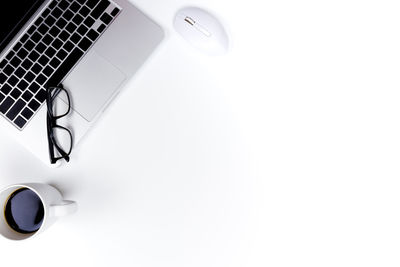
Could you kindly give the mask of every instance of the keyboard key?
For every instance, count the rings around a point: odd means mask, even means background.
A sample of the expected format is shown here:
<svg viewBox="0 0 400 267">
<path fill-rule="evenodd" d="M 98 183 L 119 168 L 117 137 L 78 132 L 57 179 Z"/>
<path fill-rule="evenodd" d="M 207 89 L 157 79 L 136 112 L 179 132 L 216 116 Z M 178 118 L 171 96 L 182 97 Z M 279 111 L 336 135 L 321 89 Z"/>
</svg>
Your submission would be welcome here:
<svg viewBox="0 0 400 267">
<path fill-rule="evenodd" d="M 59 5 L 59 7 L 63 10 L 67 9 L 69 5 L 69 4 L 66 0 L 62 0 Z"/>
<path fill-rule="evenodd" d="M 13 51 L 9 52 L 6 57 L 7 60 L 11 60 L 14 56 L 16 51 L 17 51 L 21 48 L 22 44 L 20 43 L 18 43 L 14 46 Z"/>
<path fill-rule="evenodd" d="M 63 29 L 68 22 L 63 18 L 61 18 L 57 21 L 56 25 L 61 29 Z"/>
<path fill-rule="evenodd" d="M 58 7 L 57 7 L 51 12 L 52 16 L 54 16 L 56 18 L 60 17 L 62 15 L 63 11 Z"/>
<path fill-rule="evenodd" d="M 61 61 L 56 58 L 53 58 L 50 62 L 49 64 L 55 69 L 60 65 Z"/>
<path fill-rule="evenodd" d="M 21 99 L 19 99 L 8 112 L 6 115 L 10 120 L 13 120 L 20 112 L 25 106 L 27 104 Z"/>
<path fill-rule="evenodd" d="M 53 47 L 47 47 L 49 48 L 45 51 L 45 55 L 46 55 L 50 58 L 51 58 L 55 55 L 56 51 Z"/>
<path fill-rule="evenodd" d="M 4 100 L 0 106 L 0 112 L 4 114 L 8 111 L 8 110 L 15 102 L 10 96 L 8 97 Z"/>
<path fill-rule="evenodd" d="M 53 9 L 57 4 L 57 2 L 56 1 L 52 1 L 48 7 L 49 9 Z"/>
<path fill-rule="evenodd" d="M 50 16 L 48 16 L 45 20 L 44 22 L 49 26 L 53 26 L 53 25 L 56 21 L 56 19 L 54 17 Z"/>
<path fill-rule="evenodd" d="M 37 27 L 34 25 L 33 25 L 28 29 L 27 33 L 31 35 L 32 33 L 36 31 Z"/>
<path fill-rule="evenodd" d="M 14 72 L 15 68 L 10 65 L 8 65 L 3 69 L 5 70 L 3 70 L 5 74 L 10 75 Z"/>
<path fill-rule="evenodd" d="M 62 49 L 55 55 L 61 60 L 62 60 L 67 57 L 68 53 L 64 50 Z"/>
<path fill-rule="evenodd" d="M 35 77 L 34 72 L 33 74 L 30 70 L 24 77 L 25 80 L 29 83 L 31 83 L 34 79 Z"/>
<path fill-rule="evenodd" d="M 94 8 L 90 15 L 94 18 L 97 19 L 100 17 L 110 4 L 110 2 L 106 0 L 101 0 L 98 5 L 97 5 L 95 9 Z"/>
<path fill-rule="evenodd" d="M 85 25 L 81 25 L 77 30 L 78 33 L 83 36 L 89 31 L 89 27 L 88 29 Z"/>
<path fill-rule="evenodd" d="M 26 69 L 29 69 L 33 64 L 33 62 L 31 60 L 27 59 L 25 59 L 22 63 L 21 65 Z"/>
<path fill-rule="evenodd" d="M 28 120 L 32 117 L 34 113 L 28 108 L 25 108 L 21 113 L 22 116 Z"/>
<path fill-rule="evenodd" d="M 18 84 L 17 86 L 20 90 L 25 91 L 25 89 L 27 89 L 29 84 L 25 81 L 23 80 L 21 80 Z"/>
<path fill-rule="evenodd" d="M 35 47 L 35 43 L 34 43 L 30 40 L 29 40 L 25 43 L 24 48 L 27 49 L 29 51 L 30 51 Z"/>
<path fill-rule="evenodd" d="M 50 29 L 47 25 L 43 24 L 39 26 L 38 30 L 42 35 L 46 34 L 49 30 Z"/>
<path fill-rule="evenodd" d="M 6 84 L 2 86 L 0 90 L 2 92 L 6 95 L 7 95 L 11 92 L 12 88 L 10 85 Z"/>
<path fill-rule="evenodd" d="M 0 103 L 5 99 L 5 95 L 1 93 L 0 94 Z"/>
<path fill-rule="evenodd" d="M 11 95 L 14 99 L 18 99 L 22 94 L 22 92 L 16 88 L 11 92 L 10 96 Z"/>
<path fill-rule="evenodd" d="M 10 62 L 11 65 L 16 68 L 18 66 L 19 66 L 22 61 L 18 57 L 14 57 Z"/>
<path fill-rule="evenodd" d="M 118 8 L 114 8 L 112 12 L 111 13 L 112 16 L 114 17 L 119 13 L 120 9 Z"/>
<path fill-rule="evenodd" d="M 67 41 L 71 34 L 65 30 L 64 30 L 60 33 L 59 37 L 61 40 L 65 42 L 66 41 Z"/>
<path fill-rule="evenodd" d="M 36 110 L 40 107 L 40 103 L 38 102 L 34 99 L 32 99 L 29 103 L 28 105 L 30 109 L 31 108 L 33 111 L 38 111 Z"/>
<path fill-rule="evenodd" d="M 50 14 L 50 9 L 47 9 L 42 13 L 42 17 L 45 18 Z"/>
<path fill-rule="evenodd" d="M 90 17 L 87 17 L 84 22 L 85 25 L 89 28 L 91 28 L 95 22 L 95 20 Z"/>
<path fill-rule="evenodd" d="M 46 100 L 47 96 L 47 92 L 43 89 L 42 89 L 36 94 L 35 98 L 41 103 L 42 103 Z"/>
<path fill-rule="evenodd" d="M 52 35 L 53 37 L 57 37 L 58 35 L 61 31 L 58 27 L 54 27 L 54 25 L 50 30 L 49 32 L 51 36 Z"/>
<path fill-rule="evenodd" d="M 21 67 L 17 68 L 19 69 L 16 69 L 15 73 L 14 73 L 18 78 L 22 78 L 26 73 L 26 70 Z"/>
<path fill-rule="evenodd" d="M 14 122 L 18 127 L 22 129 L 27 122 L 27 121 L 20 116 L 18 116 L 17 119 L 14 120 Z"/>
<path fill-rule="evenodd" d="M 6 57 L 6 58 L 9 62 L 12 58 L 13 60 L 13 58 L 15 54 L 14 50 L 13 52 L 12 50 L 11 53 L 10 51 Z"/>
<path fill-rule="evenodd" d="M 43 22 L 43 18 L 41 17 L 40 17 L 35 21 L 34 25 L 38 26 Z"/>
<path fill-rule="evenodd" d="M 0 72 L 0 84 L 2 84 L 7 80 L 7 76 L 4 74 Z"/>
<path fill-rule="evenodd" d="M 25 34 L 21 37 L 20 42 L 24 43 L 28 40 L 29 36 L 28 34 Z"/>
<path fill-rule="evenodd" d="M 90 9 L 88 7 L 84 6 L 79 10 L 79 14 L 80 14 L 84 17 L 85 17 L 90 13 Z"/>
<path fill-rule="evenodd" d="M 101 33 L 106 29 L 106 25 L 105 24 L 101 24 L 98 28 L 97 30 L 100 34 Z"/>
<path fill-rule="evenodd" d="M 40 74 L 40 76 L 39 74 L 35 80 L 38 84 L 44 84 L 47 79 L 47 77 L 42 74 Z"/>
<path fill-rule="evenodd" d="M 87 36 L 93 41 L 94 41 L 99 37 L 99 33 L 98 33 L 92 29 L 87 33 Z"/>
<path fill-rule="evenodd" d="M 74 49 L 74 45 L 71 41 L 67 41 L 64 45 L 63 48 L 67 51 L 69 52 L 72 51 L 73 47 Z"/>
<path fill-rule="evenodd" d="M 85 4 L 90 8 L 94 8 L 97 3 L 98 0 L 87 0 L 89 1 Z"/>
<path fill-rule="evenodd" d="M 45 51 L 46 47 L 43 43 L 39 43 L 36 47 L 35 50 L 39 53 L 43 53 Z"/>
<path fill-rule="evenodd" d="M 71 20 L 74 15 L 74 13 L 69 10 L 67 10 L 63 15 L 63 17 L 67 20 Z"/>
<path fill-rule="evenodd" d="M 22 48 L 18 51 L 17 55 L 21 58 L 23 59 L 24 58 L 28 55 L 28 52 L 23 48 Z"/>
<path fill-rule="evenodd" d="M 66 30 L 71 33 L 75 33 L 74 32 L 77 28 L 77 26 L 73 23 L 71 22 L 66 26 Z"/>
<path fill-rule="evenodd" d="M 43 37 L 43 38 L 42 40 L 45 45 L 50 45 L 50 44 L 54 39 L 51 35 L 47 34 Z"/>
<path fill-rule="evenodd" d="M 109 24 L 112 20 L 112 18 L 109 14 L 105 13 L 101 16 L 100 20 L 104 22 L 105 24 Z"/>
<path fill-rule="evenodd" d="M 50 77 L 54 70 L 49 66 L 46 66 L 42 72 L 44 73 L 42 74 L 44 74 L 48 77 Z"/>
<path fill-rule="evenodd" d="M 92 40 L 91 42 L 88 38 L 84 37 L 80 43 L 77 45 L 84 51 L 88 50 L 91 45 L 92 45 Z"/>
<path fill-rule="evenodd" d="M 40 87 L 36 82 L 33 82 L 28 88 L 31 92 L 35 94 L 39 91 Z"/>
<path fill-rule="evenodd" d="M 75 33 L 71 36 L 70 40 L 74 43 L 76 44 L 77 43 L 81 40 L 81 36 L 77 33 Z"/>
<path fill-rule="evenodd" d="M 48 64 L 49 60 L 49 58 L 47 56 L 43 55 L 39 58 L 38 62 L 43 66 L 46 66 Z"/>
<path fill-rule="evenodd" d="M 36 43 L 40 41 L 42 39 L 42 35 L 40 33 L 36 32 L 31 36 L 31 40 Z"/>
<path fill-rule="evenodd" d="M 18 83 L 19 79 L 14 75 L 12 75 L 8 80 L 8 84 L 12 86 L 12 87 L 16 85 Z"/>
<path fill-rule="evenodd" d="M 27 103 L 33 96 L 32 92 L 31 94 L 28 90 L 24 92 L 22 96 L 22 97 Z"/>
<path fill-rule="evenodd" d="M 78 11 L 80 8 L 81 7 L 79 3 L 75 2 L 74 1 L 70 7 L 70 11 L 71 9 L 74 13 Z"/>
<path fill-rule="evenodd" d="M 54 40 L 52 44 L 52 45 L 57 51 L 63 44 L 63 42 L 59 39 L 58 38 Z"/>
<path fill-rule="evenodd" d="M 28 58 L 34 62 L 40 57 L 40 54 L 35 51 L 33 51 L 29 54 Z"/>
<path fill-rule="evenodd" d="M 5 59 L 1 61 L 0 64 L 0 69 L 4 68 L 6 65 L 8 61 Z"/>
<path fill-rule="evenodd" d="M 84 19 L 80 14 L 76 14 L 72 20 L 75 24 L 80 25 Z"/>
</svg>

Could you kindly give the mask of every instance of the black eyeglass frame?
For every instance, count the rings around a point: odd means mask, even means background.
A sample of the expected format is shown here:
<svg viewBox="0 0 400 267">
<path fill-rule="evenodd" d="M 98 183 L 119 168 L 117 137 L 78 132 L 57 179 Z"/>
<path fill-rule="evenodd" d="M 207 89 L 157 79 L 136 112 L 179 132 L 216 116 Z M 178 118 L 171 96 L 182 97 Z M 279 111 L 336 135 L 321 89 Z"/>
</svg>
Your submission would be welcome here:
<svg viewBox="0 0 400 267">
<path fill-rule="evenodd" d="M 58 120 L 66 116 L 70 113 L 71 109 L 71 104 L 70 97 L 68 91 L 61 87 L 48 87 L 46 91 L 47 91 L 47 96 L 46 100 L 47 108 L 47 130 L 50 160 L 51 164 L 55 164 L 59 160 L 63 159 L 69 162 L 73 146 L 73 137 L 71 131 L 65 127 L 58 124 L 57 123 Z M 54 106 L 54 101 L 58 95 L 62 90 L 66 94 L 68 102 L 68 109 L 63 115 L 54 116 L 53 111 Z M 69 151 L 67 152 L 62 149 L 58 143 L 53 130 L 57 128 L 63 130 L 67 132 L 70 138 L 70 143 L 71 145 Z M 55 149 L 62 156 L 56 157 L 54 151 Z"/>
</svg>

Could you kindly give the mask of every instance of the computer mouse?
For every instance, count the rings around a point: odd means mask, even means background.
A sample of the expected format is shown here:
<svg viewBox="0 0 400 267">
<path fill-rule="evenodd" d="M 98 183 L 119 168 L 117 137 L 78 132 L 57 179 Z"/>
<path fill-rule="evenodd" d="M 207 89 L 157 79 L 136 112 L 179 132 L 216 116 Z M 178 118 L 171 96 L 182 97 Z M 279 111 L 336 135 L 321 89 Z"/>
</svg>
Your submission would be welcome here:
<svg viewBox="0 0 400 267">
<path fill-rule="evenodd" d="M 223 25 L 214 15 L 203 9 L 195 7 L 188 7 L 180 10 L 177 13 L 174 20 L 174 26 L 177 32 L 187 41 L 192 45 L 204 53 L 213 56 L 221 55 L 227 52 L 229 48 L 229 38 Z"/>
</svg>

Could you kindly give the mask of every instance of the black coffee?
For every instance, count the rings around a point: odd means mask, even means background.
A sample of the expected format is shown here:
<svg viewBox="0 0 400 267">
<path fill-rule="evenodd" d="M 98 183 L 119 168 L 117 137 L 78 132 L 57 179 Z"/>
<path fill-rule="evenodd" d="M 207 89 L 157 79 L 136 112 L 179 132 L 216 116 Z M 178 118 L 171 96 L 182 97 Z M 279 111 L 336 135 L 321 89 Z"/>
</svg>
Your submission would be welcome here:
<svg viewBox="0 0 400 267">
<path fill-rule="evenodd" d="M 19 233 L 28 234 L 36 232 L 41 227 L 44 217 L 44 209 L 43 204 L 41 200 L 36 193 L 31 190 L 26 188 L 22 188 L 14 192 L 9 198 L 5 206 L 5 210 L 4 211 L 6 220 L 10 227 Z"/>
</svg>

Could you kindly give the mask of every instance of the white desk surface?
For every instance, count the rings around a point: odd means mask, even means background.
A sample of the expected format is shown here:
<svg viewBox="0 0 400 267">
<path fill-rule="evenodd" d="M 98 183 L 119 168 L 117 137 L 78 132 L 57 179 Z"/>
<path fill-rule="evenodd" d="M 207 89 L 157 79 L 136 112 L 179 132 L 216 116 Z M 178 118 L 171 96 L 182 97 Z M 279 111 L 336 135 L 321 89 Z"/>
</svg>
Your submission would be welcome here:
<svg viewBox="0 0 400 267">
<path fill-rule="evenodd" d="M 398 1 L 376 1 L 344 0 L 334 1 L 294 0 L 272 1 L 251 0 L 245 1 L 213 0 L 194 1 L 172 0 L 134 0 L 136 4 L 166 28 L 169 35 L 162 46 L 119 97 L 81 146 L 74 151 L 74 159 L 66 168 L 48 169 L 12 140 L 3 137 L 0 142 L 0 186 L 21 182 L 46 182 L 57 186 L 66 198 L 78 201 L 80 206 L 78 213 L 61 221 L 35 239 L 25 242 L 0 241 L 2 266 L 144 266 L 198 267 L 245 266 L 399 266 L 400 214 L 399 173 L 400 148 L 399 97 L 400 51 Z M 176 9 L 188 5 L 206 6 L 223 17 L 233 35 L 233 48 L 226 57 L 210 58 L 197 53 L 174 33 L 171 22 Z"/>
</svg>

